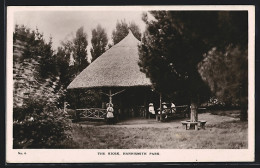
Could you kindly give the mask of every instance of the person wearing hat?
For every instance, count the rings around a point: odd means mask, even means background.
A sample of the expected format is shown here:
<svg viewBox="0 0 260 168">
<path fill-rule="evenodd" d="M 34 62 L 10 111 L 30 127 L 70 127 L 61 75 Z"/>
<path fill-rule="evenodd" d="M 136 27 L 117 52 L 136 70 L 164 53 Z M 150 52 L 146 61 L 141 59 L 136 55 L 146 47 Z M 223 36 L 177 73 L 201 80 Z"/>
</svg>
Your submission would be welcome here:
<svg viewBox="0 0 260 168">
<path fill-rule="evenodd" d="M 165 114 L 166 111 L 164 110 L 167 109 L 166 103 L 164 101 L 162 104 L 162 114 Z M 160 114 L 160 108 L 157 110 L 159 110 L 158 114 Z"/>
<path fill-rule="evenodd" d="M 176 107 L 174 103 L 171 103 L 171 111 L 172 113 L 176 113 Z"/>
<path fill-rule="evenodd" d="M 153 103 L 149 103 L 149 108 L 148 109 L 149 113 L 149 117 L 155 115 L 155 112 Z"/>
<path fill-rule="evenodd" d="M 165 109 L 167 109 L 166 103 L 164 102 L 162 103 L 163 107 L 163 111 Z"/>
<path fill-rule="evenodd" d="M 113 104 L 112 103 L 108 103 L 106 104 L 107 108 L 107 115 L 106 116 L 108 125 L 109 124 L 113 124 L 114 122 L 114 116 L 113 111 L 114 113 Z"/>
<path fill-rule="evenodd" d="M 167 110 L 167 107 L 165 102 L 163 102 L 162 105 L 162 118 L 165 119 L 167 118 L 167 112 L 166 114 Z M 158 113 L 159 115 L 160 113 L 160 109 Z"/>
</svg>

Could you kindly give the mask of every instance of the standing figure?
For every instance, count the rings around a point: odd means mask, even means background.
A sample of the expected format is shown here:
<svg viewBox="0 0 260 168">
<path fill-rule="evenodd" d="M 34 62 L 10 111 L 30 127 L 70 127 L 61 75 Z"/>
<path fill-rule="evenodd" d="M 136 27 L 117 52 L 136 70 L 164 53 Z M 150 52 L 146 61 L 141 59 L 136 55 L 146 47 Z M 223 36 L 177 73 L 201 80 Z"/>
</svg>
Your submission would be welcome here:
<svg viewBox="0 0 260 168">
<path fill-rule="evenodd" d="M 148 107 L 149 114 L 149 119 L 150 117 L 150 116 L 154 116 L 155 114 L 154 106 L 153 103 L 149 103 L 149 109 Z"/>
<path fill-rule="evenodd" d="M 174 103 L 171 103 L 171 111 L 172 113 L 176 113 L 176 107 Z"/>
<path fill-rule="evenodd" d="M 107 124 L 114 124 L 114 116 L 113 111 L 114 113 L 113 104 L 111 103 L 107 103 L 107 115 L 106 116 L 107 120 Z"/>
</svg>

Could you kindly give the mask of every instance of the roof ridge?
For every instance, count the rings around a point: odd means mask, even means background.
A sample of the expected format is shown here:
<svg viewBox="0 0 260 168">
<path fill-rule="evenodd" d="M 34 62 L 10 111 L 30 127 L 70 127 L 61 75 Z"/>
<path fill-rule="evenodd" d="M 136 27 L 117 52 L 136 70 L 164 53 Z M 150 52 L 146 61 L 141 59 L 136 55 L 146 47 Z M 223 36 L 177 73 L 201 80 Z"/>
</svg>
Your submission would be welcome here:
<svg viewBox="0 0 260 168">
<path fill-rule="evenodd" d="M 132 31 L 129 31 L 128 35 L 118 43 L 113 46 L 100 56 L 80 73 L 73 81 L 69 84 L 68 89 L 79 88 L 104 87 L 121 87 L 142 86 L 151 86 L 150 79 L 142 72 L 140 70 L 138 63 L 139 56 L 138 55 L 138 44 L 140 41 L 133 35 Z"/>
<path fill-rule="evenodd" d="M 119 47 L 126 46 L 133 46 L 137 45 L 140 41 L 134 36 L 131 30 L 130 30 L 127 36 L 124 38 L 118 43 L 113 46 L 114 47 L 116 47 L 121 46 Z"/>
</svg>

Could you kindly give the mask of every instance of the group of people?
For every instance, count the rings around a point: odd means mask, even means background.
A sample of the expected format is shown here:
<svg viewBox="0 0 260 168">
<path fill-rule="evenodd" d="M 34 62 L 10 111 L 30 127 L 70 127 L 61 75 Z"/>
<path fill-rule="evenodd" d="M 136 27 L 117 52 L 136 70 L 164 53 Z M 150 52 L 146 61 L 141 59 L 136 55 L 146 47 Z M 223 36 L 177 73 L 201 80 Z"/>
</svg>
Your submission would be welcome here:
<svg viewBox="0 0 260 168">
<path fill-rule="evenodd" d="M 168 117 L 167 114 L 170 113 L 174 113 L 175 111 L 175 107 L 176 107 L 174 103 L 171 103 L 171 109 L 167 108 L 166 104 L 164 101 L 162 104 L 162 110 L 159 108 L 157 113 L 156 112 L 154 108 L 154 107 L 153 103 L 150 103 L 149 106 L 148 110 L 151 116 L 155 116 L 157 114 L 161 114 L 160 113 L 161 110 L 163 115 L 165 119 L 166 118 Z"/>
<path fill-rule="evenodd" d="M 112 125 L 110 124 L 115 124 L 115 119 L 113 105 L 112 103 L 107 103 L 106 106 L 107 107 L 106 112 L 107 110 L 106 118 L 107 124 Z M 171 109 L 167 108 L 166 104 L 164 101 L 162 104 L 162 114 L 165 119 L 167 118 L 167 114 L 170 113 L 174 113 L 175 111 L 175 107 L 176 107 L 174 103 L 171 103 Z M 149 103 L 149 107 L 148 110 L 150 114 L 150 116 L 155 116 L 156 114 L 160 114 L 160 110 L 159 108 L 157 113 L 156 113 L 153 103 Z"/>
</svg>

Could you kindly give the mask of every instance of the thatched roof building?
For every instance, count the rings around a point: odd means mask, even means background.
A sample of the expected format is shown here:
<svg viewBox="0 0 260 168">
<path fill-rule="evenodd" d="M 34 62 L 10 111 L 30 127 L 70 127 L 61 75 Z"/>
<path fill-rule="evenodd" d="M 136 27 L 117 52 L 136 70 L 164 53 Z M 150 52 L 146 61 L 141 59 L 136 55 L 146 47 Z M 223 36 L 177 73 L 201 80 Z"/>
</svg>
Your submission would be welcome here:
<svg viewBox="0 0 260 168">
<path fill-rule="evenodd" d="M 68 89 L 85 88 L 110 87 L 108 88 L 115 87 L 123 87 L 144 86 L 151 86 L 150 78 L 147 78 L 145 74 L 141 72 L 138 63 L 139 58 L 138 53 L 138 45 L 139 41 L 135 38 L 131 31 L 129 31 L 129 34 L 121 41 L 117 44 L 112 47 L 104 53 L 99 57 L 85 69 L 69 84 Z"/>
<path fill-rule="evenodd" d="M 151 100 L 154 99 L 154 94 L 151 90 L 150 87 L 152 84 L 149 78 L 147 78 L 145 74 L 141 72 L 138 63 L 139 59 L 138 50 L 138 46 L 139 42 L 134 36 L 130 30 L 129 33 L 122 41 L 112 47 L 100 56 L 86 68 L 69 84 L 68 89 L 82 89 L 99 88 L 98 90 L 104 95 L 108 96 L 109 99 L 102 97 L 102 108 L 105 108 L 104 104 L 109 101 L 111 104 L 113 99 L 113 103 L 115 111 L 118 115 L 120 119 L 124 118 L 141 116 L 140 117 L 148 116 L 143 109 L 147 107 L 147 102 L 156 102 Z M 78 97 L 78 101 L 80 100 Z M 90 113 L 91 115 L 94 113 Z"/>
</svg>

